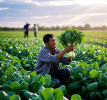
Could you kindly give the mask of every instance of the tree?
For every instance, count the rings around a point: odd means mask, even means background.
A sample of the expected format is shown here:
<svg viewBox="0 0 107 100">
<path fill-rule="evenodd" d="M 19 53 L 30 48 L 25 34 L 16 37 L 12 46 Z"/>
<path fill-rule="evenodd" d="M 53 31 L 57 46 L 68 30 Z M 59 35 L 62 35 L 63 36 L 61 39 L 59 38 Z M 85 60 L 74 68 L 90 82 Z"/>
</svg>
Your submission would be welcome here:
<svg viewBox="0 0 107 100">
<path fill-rule="evenodd" d="M 60 27 L 58 26 L 56 26 L 56 30 L 60 30 Z"/>
<path fill-rule="evenodd" d="M 83 27 L 82 26 L 78 26 L 77 29 L 79 30 L 83 30 Z"/>
<path fill-rule="evenodd" d="M 1 26 L 0 29 L 1 32 L 3 30 Z"/>
<path fill-rule="evenodd" d="M 85 24 L 84 29 L 86 30 L 88 30 L 92 27 L 88 24 Z"/>
<path fill-rule="evenodd" d="M 106 30 L 107 28 L 104 24 L 101 28 L 101 29 Z"/>
</svg>

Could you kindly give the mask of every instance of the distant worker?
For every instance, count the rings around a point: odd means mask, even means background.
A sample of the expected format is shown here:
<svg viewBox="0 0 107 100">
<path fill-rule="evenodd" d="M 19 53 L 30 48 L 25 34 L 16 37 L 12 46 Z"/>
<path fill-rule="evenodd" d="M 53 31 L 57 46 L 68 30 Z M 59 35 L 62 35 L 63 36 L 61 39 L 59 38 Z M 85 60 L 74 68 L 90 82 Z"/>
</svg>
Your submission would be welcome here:
<svg viewBox="0 0 107 100">
<path fill-rule="evenodd" d="M 34 35 L 37 39 L 37 36 L 38 28 L 36 24 L 34 24 Z"/>
<path fill-rule="evenodd" d="M 23 30 L 25 34 L 24 37 L 25 39 L 26 35 L 28 39 L 29 26 L 31 25 L 28 23 L 26 23 L 26 26 L 25 24 Z"/>
</svg>

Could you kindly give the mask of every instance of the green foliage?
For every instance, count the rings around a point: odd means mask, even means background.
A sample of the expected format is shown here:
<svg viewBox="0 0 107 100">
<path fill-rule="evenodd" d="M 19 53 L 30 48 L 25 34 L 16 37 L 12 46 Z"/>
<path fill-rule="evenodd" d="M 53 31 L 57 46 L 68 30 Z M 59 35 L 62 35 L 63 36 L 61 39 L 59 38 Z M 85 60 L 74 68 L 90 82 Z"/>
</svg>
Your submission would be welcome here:
<svg viewBox="0 0 107 100">
<path fill-rule="evenodd" d="M 10 87 L 11 89 L 17 93 L 21 88 L 21 87 L 19 83 L 14 81 L 15 82 L 11 82 Z"/>
<path fill-rule="evenodd" d="M 9 95 L 4 91 L 0 91 L 0 99 L 3 100 L 9 100 Z"/>
<path fill-rule="evenodd" d="M 44 76 L 37 74 L 34 70 L 36 63 L 37 57 L 39 50 L 45 45 L 39 39 L 35 40 L 35 39 L 11 39 L 6 38 L 8 39 L 0 39 L 0 94 L 1 100 L 7 100 L 12 99 L 21 100 L 19 99 L 26 100 L 45 100 L 43 99 L 52 100 L 66 100 L 66 98 L 64 98 L 64 93 L 65 95 L 67 91 L 77 91 L 78 95 L 81 95 L 82 98 L 94 98 L 94 99 L 98 98 L 102 99 L 102 100 L 107 98 L 106 94 L 107 82 L 107 49 L 99 46 L 84 44 L 82 44 L 75 46 L 75 58 L 71 59 L 74 60 L 68 65 L 66 65 L 60 64 L 61 68 L 69 68 L 71 71 L 71 75 L 67 81 L 66 83 L 66 87 L 63 85 L 56 89 L 54 88 L 55 84 L 55 82 L 51 81 L 51 76 L 47 74 Z M 62 50 L 64 48 L 59 44 L 58 43 L 57 47 Z M 74 33 L 78 31 L 76 30 L 75 29 Z M 77 94 L 75 98 L 79 98 L 77 96 Z"/>
<path fill-rule="evenodd" d="M 8 81 L 8 79 L 6 75 L 3 75 L 1 78 L 1 83 L 3 84 Z"/>
<path fill-rule="evenodd" d="M 82 100 L 81 96 L 77 94 L 74 94 L 72 95 L 70 100 Z"/>
<path fill-rule="evenodd" d="M 85 37 L 84 39 L 85 36 L 86 35 L 81 32 L 77 30 L 79 29 L 75 29 L 73 30 L 70 28 L 64 32 L 59 36 L 58 37 L 59 41 L 64 48 L 65 48 L 70 45 L 75 45 L 80 44 L 85 41 Z M 72 52 L 69 52 L 67 56 L 70 58 L 74 58 L 75 56 L 75 55 L 74 51 L 70 51 Z"/>
<path fill-rule="evenodd" d="M 98 74 L 97 70 L 94 69 L 89 72 L 89 76 L 90 78 L 94 78 L 98 76 Z"/>
<path fill-rule="evenodd" d="M 66 88 L 64 85 L 61 85 L 59 88 L 61 89 L 63 93 L 65 92 Z"/>
<path fill-rule="evenodd" d="M 10 100 L 20 100 L 22 99 L 18 96 L 20 95 L 17 95 L 13 94 L 10 98 Z"/>
<path fill-rule="evenodd" d="M 68 46 L 69 45 L 76 45 L 82 43 L 84 40 L 84 36 L 86 35 L 81 32 L 77 30 L 79 29 L 75 29 L 73 30 L 70 28 L 64 32 L 58 37 L 59 41 L 63 46 L 64 48 Z"/>
<path fill-rule="evenodd" d="M 98 82 L 94 82 L 96 83 L 92 83 L 87 86 L 87 90 L 88 89 L 91 91 L 96 91 L 98 88 Z"/>
<path fill-rule="evenodd" d="M 44 89 L 41 93 L 41 97 L 42 95 L 43 100 L 62 100 L 63 96 L 62 90 L 60 89 L 56 89 L 52 90 L 49 88 Z"/>
</svg>

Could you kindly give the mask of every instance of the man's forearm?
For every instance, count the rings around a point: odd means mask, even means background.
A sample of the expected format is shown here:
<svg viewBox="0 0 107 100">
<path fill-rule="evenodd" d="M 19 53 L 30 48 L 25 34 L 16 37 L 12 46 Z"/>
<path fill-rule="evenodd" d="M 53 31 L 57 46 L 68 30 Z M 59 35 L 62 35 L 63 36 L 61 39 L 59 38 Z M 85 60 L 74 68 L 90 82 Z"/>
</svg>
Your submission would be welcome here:
<svg viewBox="0 0 107 100">
<path fill-rule="evenodd" d="M 64 49 L 63 51 L 57 54 L 57 60 L 58 60 L 66 53 Z M 71 59 L 67 57 L 68 62 L 71 62 L 72 59 Z"/>
<path fill-rule="evenodd" d="M 57 60 L 59 60 L 66 52 L 64 49 L 63 51 L 57 54 Z"/>
</svg>

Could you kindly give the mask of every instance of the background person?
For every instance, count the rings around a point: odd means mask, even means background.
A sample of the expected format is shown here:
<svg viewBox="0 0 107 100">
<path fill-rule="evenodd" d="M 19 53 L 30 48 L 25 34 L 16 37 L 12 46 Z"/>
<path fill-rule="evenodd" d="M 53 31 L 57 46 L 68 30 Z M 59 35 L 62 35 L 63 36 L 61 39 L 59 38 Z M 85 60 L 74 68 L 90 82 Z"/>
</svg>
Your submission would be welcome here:
<svg viewBox="0 0 107 100">
<path fill-rule="evenodd" d="M 37 39 L 37 36 L 38 28 L 36 24 L 34 24 L 34 35 Z"/>
<path fill-rule="evenodd" d="M 25 34 L 24 35 L 24 39 L 27 35 L 27 39 L 28 37 L 29 33 L 28 35 L 29 29 L 30 24 L 28 23 L 25 24 L 27 25 L 24 25 L 23 29 Z"/>
<path fill-rule="evenodd" d="M 65 55 L 64 57 L 64 54 L 71 51 L 75 51 L 73 50 L 75 49 L 73 45 L 71 45 L 67 47 L 62 51 L 60 51 L 60 50 L 56 48 L 56 43 L 55 38 L 53 34 L 46 34 L 45 36 L 44 34 L 43 40 L 45 44 L 45 47 L 44 47 L 40 50 L 38 54 L 37 59 L 35 70 L 35 72 L 44 76 L 46 74 L 50 74 L 51 76 L 51 80 L 54 81 L 55 81 L 55 87 L 59 87 L 60 85 L 64 85 L 64 84 L 69 77 L 71 72 L 70 69 L 64 68 L 65 69 L 60 69 L 59 62 L 60 62 L 67 65 L 71 63 L 70 62 L 73 60 L 69 58 L 68 59 Z"/>
</svg>

